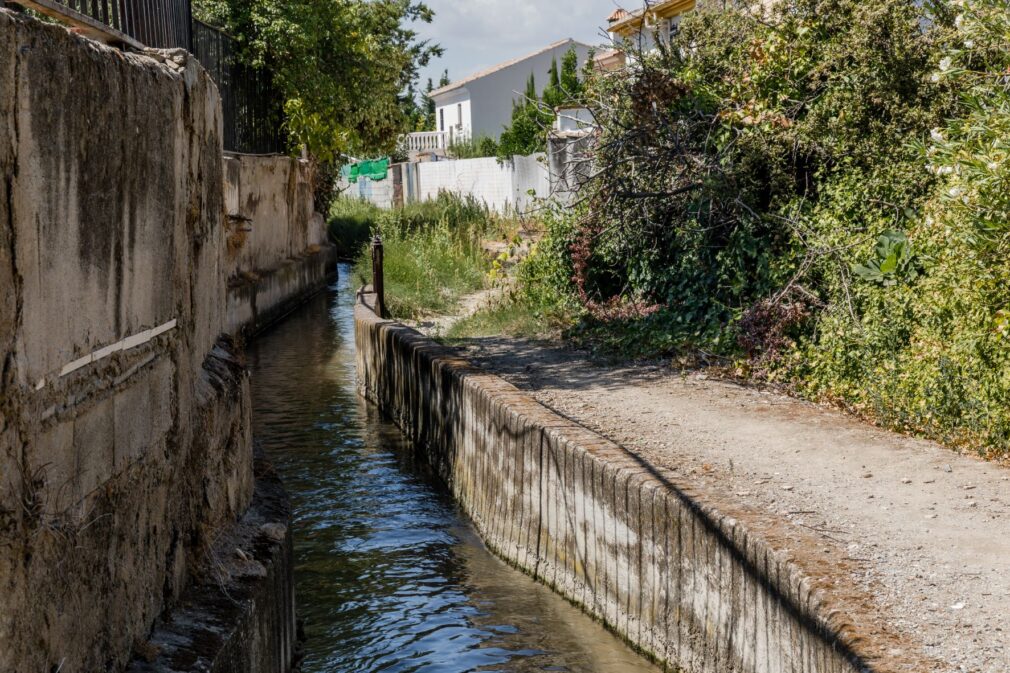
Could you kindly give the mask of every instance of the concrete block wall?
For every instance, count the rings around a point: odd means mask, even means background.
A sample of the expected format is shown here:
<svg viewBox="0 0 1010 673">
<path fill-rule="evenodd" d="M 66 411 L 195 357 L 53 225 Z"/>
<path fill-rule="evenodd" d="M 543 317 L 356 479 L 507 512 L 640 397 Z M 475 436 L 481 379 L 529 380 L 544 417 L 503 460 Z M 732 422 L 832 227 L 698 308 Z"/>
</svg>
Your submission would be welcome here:
<svg viewBox="0 0 1010 673">
<path fill-rule="evenodd" d="M 869 665 L 843 615 L 789 561 L 737 521 L 724 516 L 697 495 L 676 486 L 674 476 L 644 462 L 612 442 L 552 412 L 505 381 L 475 369 L 450 350 L 397 323 L 378 319 L 371 308 L 373 295 L 362 294 L 355 313 L 359 391 L 391 416 L 426 456 L 471 518 L 489 547 L 509 562 L 543 581 L 670 669 L 693 673 L 848 673 L 883 670 Z"/>
<path fill-rule="evenodd" d="M 339 186 L 345 196 L 361 199 L 384 209 L 390 209 L 399 203 L 396 197 L 394 171 L 401 171 L 402 183 L 402 200 L 408 203 L 435 200 L 443 192 L 472 197 L 484 203 L 492 210 L 499 213 L 517 212 L 524 213 L 535 208 L 537 199 L 548 198 L 551 193 L 551 183 L 545 155 L 533 155 L 528 157 L 516 156 L 510 161 L 500 162 L 494 158 L 487 158 L 411 163 L 391 166 L 386 180 L 374 181 L 364 178 L 353 185 L 343 181 Z"/>
<path fill-rule="evenodd" d="M 463 195 L 469 195 L 485 203 L 494 210 L 503 211 L 513 199 L 513 170 L 509 164 L 499 164 L 495 158 L 483 158 L 481 159 L 455 160 L 422 163 L 417 166 L 420 190 L 418 196 L 418 201 L 435 200 L 442 191 Z"/>
<path fill-rule="evenodd" d="M 339 185 L 341 192 L 348 197 L 361 199 L 384 209 L 391 209 L 394 204 L 394 185 L 390 169 L 386 179 L 378 181 L 374 181 L 366 177 L 360 178 L 356 183 L 352 184 L 342 179 Z"/>
<path fill-rule="evenodd" d="M 494 211 L 503 213 L 515 210 L 525 212 L 533 206 L 534 198 L 528 194 L 532 190 L 538 198 L 546 198 L 550 193 L 550 183 L 547 168 L 540 154 L 527 157 L 516 156 L 510 161 L 500 163 L 496 158 L 487 158 L 417 163 L 419 189 L 417 197 L 420 201 L 436 199 L 442 191 L 473 197 L 484 202 Z"/>
<path fill-rule="evenodd" d="M 0 671 L 82 673 L 122 670 L 136 645 L 145 641 L 159 613 L 176 603 L 217 535 L 249 508 L 254 489 L 248 378 L 225 333 L 228 255 L 224 216 L 221 112 L 218 91 L 203 69 L 184 52 L 122 53 L 22 15 L 0 9 L 0 607 Z"/>
</svg>

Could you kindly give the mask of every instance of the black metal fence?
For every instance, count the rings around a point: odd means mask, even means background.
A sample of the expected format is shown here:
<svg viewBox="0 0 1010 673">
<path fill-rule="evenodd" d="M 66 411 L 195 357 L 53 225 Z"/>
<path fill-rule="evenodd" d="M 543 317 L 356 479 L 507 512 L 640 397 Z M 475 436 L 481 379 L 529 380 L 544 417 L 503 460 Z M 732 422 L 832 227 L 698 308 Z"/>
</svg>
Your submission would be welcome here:
<svg viewBox="0 0 1010 673">
<path fill-rule="evenodd" d="M 229 151 L 257 154 L 284 153 L 289 149 L 284 127 L 283 99 L 275 86 L 269 70 L 250 67 L 239 61 L 235 41 L 220 30 L 194 19 L 190 0 L 36 0 L 24 3 L 62 16 L 65 7 L 67 20 L 74 21 L 74 12 L 121 33 L 148 48 L 182 48 L 191 52 L 207 70 L 218 86 L 222 98 L 224 129 L 224 148 Z"/>
<path fill-rule="evenodd" d="M 45 4 L 66 8 L 122 33 L 146 46 L 154 48 L 180 48 L 191 49 L 191 0 L 50 0 Z"/>
<path fill-rule="evenodd" d="M 194 19 L 192 25 L 193 47 L 191 51 L 215 80 L 221 93 L 224 122 L 224 145 L 227 150 L 256 154 L 282 153 L 287 151 L 287 139 L 283 129 L 284 116 L 281 97 L 274 84 L 269 70 L 253 68 L 240 63 L 236 57 L 234 41 L 220 30 Z"/>
</svg>

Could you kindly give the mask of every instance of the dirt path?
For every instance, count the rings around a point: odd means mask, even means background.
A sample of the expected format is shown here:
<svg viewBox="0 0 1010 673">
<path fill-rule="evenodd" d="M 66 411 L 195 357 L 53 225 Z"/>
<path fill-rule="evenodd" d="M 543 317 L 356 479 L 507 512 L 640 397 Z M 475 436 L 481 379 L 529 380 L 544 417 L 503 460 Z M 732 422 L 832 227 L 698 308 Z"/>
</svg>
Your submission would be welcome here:
<svg viewBox="0 0 1010 673">
<path fill-rule="evenodd" d="M 500 296 L 504 290 L 502 286 L 494 286 L 466 296 L 461 299 L 457 312 L 451 315 L 443 315 L 435 316 L 419 321 L 404 321 L 404 323 L 429 335 L 437 338 L 443 336 L 456 324 L 462 320 L 469 317 L 490 306 L 493 301 Z"/>
<path fill-rule="evenodd" d="M 731 513 L 770 538 L 826 590 L 842 595 L 854 622 L 879 634 L 885 659 L 930 661 L 896 666 L 896 670 L 1008 673 L 1010 661 L 1010 470 L 964 457 L 929 442 L 913 440 L 866 426 L 842 414 L 775 394 L 656 366 L 612 366 L 559 346 L 512 339 L 474 339 L 460 349 L 473 362 L 532 392 L 541 403 L 611 438 L 654 465 L 674 471 L 689 488 L 703 491 Z"/>
</svg>

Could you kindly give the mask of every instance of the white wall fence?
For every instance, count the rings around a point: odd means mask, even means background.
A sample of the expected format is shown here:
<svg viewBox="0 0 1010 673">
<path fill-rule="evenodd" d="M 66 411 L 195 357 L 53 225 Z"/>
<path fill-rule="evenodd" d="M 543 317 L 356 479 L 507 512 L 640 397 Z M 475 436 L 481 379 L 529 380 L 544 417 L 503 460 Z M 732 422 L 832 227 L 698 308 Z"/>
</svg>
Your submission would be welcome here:
<svg viewBox="0 0 1010 673">
<path fill-rule="evenodd" d="M 536 209 L 536 201 L 551 196 L 551 181 L 546 156 L 541 154 L 527 157 L 516 156 L 510 161 L 500 162 L 494 158 L 488 158 L 395 164 L 391 166 L 385 180 L 373 181 L 367 178 L 359 178 L 357 184 L 340 183 L 344 195 L 361 198 L 383 208 L 389 208 L 415 202 L 436 199 L 441 192 L 448 192 L 464 196 L 472 196 L 498 213 L 515 211 L 523 213 Z"/>
</svg>

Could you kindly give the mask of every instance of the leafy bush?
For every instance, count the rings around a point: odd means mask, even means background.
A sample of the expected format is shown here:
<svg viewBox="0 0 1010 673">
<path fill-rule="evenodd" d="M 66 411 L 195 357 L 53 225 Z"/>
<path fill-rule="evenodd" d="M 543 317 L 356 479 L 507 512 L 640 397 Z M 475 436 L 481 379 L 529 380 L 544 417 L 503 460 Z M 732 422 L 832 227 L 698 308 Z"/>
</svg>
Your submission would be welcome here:
<svg viewBox="0 0 1010 673">
<path fill-rule="evenodd" d="M 456 159 L 468 159 L 494 157 L 498 156 L 498 143 L 492 138 L 485 136 L 481 136 L 476 138 L 453 142 L 449 149 L 449 154 Z"/>
<path fill-rule="evenodd" d="M 833 398 L 893 426 L 1004 458 L 1010 450 L 1010 347 L 1006 339 L 1006 318 L 1010 297 L 1010 178 L 1005 165 L 1010 133 L 1010 92 L 1005 88 L 1010 56 L 1005 47 L 1010 39 L 1010 5 L 1004 0 L 981 0 L 939 8 L 953 12 L 954 33 L 934 60 L 937 70 L 931 77 L 937 86 L 956 91 L 959 101 L 946 123 L 921 128 L 919 182 L 937 181 L 907 231 L 924 263 L 923 273 L 912 281 L 884 287 L 872 282 L 854 285 L 857 321 L 834 309 L 820 319 L 817 331 L 798 352 L 795 370 L 803 389 L 815 396 Z"/>
<path fill-rule="evenodd" d="M 670 48 L 638 56 L 631 71 L 591 82 L 589 98 L 603 129 L 597 152 L 602 176 L 582 193 L 587 207 L 565 217 L 523 265 L 521 297 L 558 295 L 558 307 L 577 297 L 572 336 L 630 355 L 702 353 L 749 373 L 782 382 L 812 398 L 832 401 L 895 428 L 1004 456 L 1010 451 L 1010 168 L 1010 89 L 1005 85 L 1010 66 L 1010 1 L 935 3 L 928 18 L 914 0 L 885 0 L 872 6 L 850 0 L 786 0 L 762 18 L 741 9 L 702 9 L 686 17 Z M 559 268 L 571 274 L 558 293 Z"/>
<path fill-rule="evenodd" d="M 902 232 L 889 230 L 882 233 L 878 238 L 874 257 L 863 264 L 854 265 L 852 270 L 854 275 L 864 280 L 878 283 L 885 286 L 892 286 L 903 280 L 910 281 L 917 279 L 920 269 L 907 235 Z"/>
</svg>

